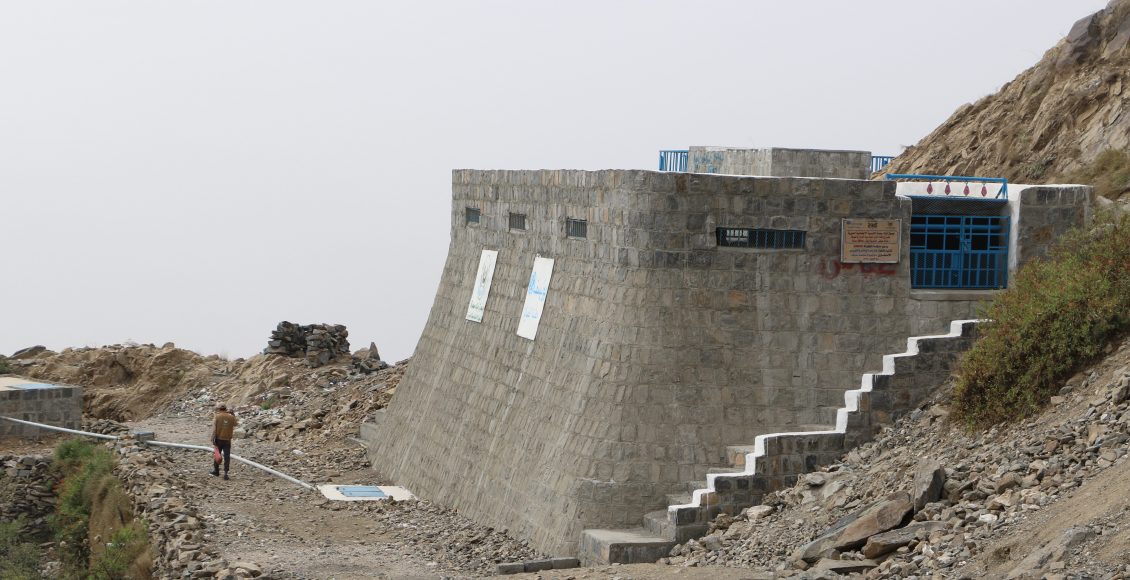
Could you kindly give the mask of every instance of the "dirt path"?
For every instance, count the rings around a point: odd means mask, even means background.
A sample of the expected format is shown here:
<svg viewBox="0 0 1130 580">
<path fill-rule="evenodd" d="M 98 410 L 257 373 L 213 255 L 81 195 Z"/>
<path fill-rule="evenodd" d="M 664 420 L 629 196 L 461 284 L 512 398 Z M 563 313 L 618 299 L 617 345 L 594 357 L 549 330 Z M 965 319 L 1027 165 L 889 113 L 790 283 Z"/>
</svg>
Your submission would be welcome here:
<svg viewBox="0 0 1130 580">
<path fill-rule="evenodd" d="M 475 527 L 442 509 L 409 501 L 393 507 L 374 502 L 329 502 L 320 495 L 240 463 L 233 463 L 229 482 L 210 475 L 210 455 L 205 452 L 175 451 L 182 460 L 174 472 L 184 480 L 184 498 L 201 508 L 208 531 L 205 537 L 229 562 L 254 561 L 272 578 L 452 578 L 476 576 L 493 569 L 493 562 L 475 561 L 472 553 L 458 559 L 444 540 L 448 537 L 457 545 L 459 533 Z M 233 443 L 233 452 L 313 484 L 329 482 L 376 485 L 373 471 L 353 468 L 363 460 L 359 446 L 302 451 L 300 442 L 274 443 L 241 438 Z M 211 419 L 205 418 L 155 418 L 130 424 L 131 428 L 152 430 L 160 441 L 206 445 Z"/>
</svg>

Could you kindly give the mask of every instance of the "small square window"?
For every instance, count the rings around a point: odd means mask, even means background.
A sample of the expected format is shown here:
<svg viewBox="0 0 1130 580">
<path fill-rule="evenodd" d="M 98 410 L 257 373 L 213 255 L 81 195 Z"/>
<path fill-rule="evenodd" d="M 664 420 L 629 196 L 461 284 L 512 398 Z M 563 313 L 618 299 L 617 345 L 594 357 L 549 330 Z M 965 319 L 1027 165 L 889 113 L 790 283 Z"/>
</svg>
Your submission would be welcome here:
<svg viewBox="0 0 1130 580">
<path fill-rule="evenodd" d="M 573 238 L 587 238 L 587 220 L 582 219 L 566 218 L 566 236 Z"/>
<path fill-rule="evenodd" d="M 480 223 L 481 213 L 479 208 L 469 207 L 465 207 L 465 219 L 467 224 L 476 224 Z"/>
<path fill-rule="evenodd" d="M 509 229 L 514 230 L 526 230 L 526 214 L 510 212 L 509 215 Z"/>
</svg>

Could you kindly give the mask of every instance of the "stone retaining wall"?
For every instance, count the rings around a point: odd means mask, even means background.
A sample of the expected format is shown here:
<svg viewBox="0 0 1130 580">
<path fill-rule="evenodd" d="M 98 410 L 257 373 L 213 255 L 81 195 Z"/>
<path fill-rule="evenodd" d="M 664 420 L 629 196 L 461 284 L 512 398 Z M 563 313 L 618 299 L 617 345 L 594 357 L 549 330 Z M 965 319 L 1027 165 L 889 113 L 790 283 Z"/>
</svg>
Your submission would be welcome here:
<svg viewBox="0 0 1130 580">
<path fill-rule="evenodd" d="M 54 512 L 56 501 L 54 489 L 58 482 L 58 476 L 51 469 L 51 457 L 37 455 L 0 455 L 0 517 L 0 521 L 11 522 L 23 516 L 25 526 L 23 532 L 32 540 L 40 541 L 49 537 L 48 517 Z"/>
<path fill-rule="evenodd" d="M 81 387 L 65 386 L 52 386 L 48 388 L 22 388 L 0 387 L 0 416 L 45 424 L 72 429 L 79 429 L 81 424 L 82 410 L 82 391 Z M 44 433 L 41 429 L 0 420 L 0 439 L 7 436 L 20 437 L 36 437 Z"/>
</svg>

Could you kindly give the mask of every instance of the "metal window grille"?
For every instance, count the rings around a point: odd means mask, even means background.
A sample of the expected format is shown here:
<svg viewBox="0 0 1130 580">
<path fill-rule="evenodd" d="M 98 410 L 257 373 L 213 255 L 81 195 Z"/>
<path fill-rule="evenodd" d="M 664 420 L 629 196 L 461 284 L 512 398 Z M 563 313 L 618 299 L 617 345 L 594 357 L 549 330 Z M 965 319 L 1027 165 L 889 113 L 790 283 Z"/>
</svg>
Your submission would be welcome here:
<svg viewBox="0 0 1130 580">
<path fill-rule="evenodd" d="M 514 230 L 526 230 L 526 214 L 510 212 L 509 215 L 509 229 Z"/>
<path fill-rule="evenodd" d="M 481 212 L 479 208 L 469 207 L 465 207 L 465 223 L 469 224 L 474 223 L 480 223 L 481 216 Z"/>
<path fill-rule="evenodd" d="M 659 153 L 659 171 L 676 172 L 687 172 L 689 157 L 689 150 L 661 150 Z"/>
<path fill-rule="evenodd" d="M 744 228 L 718 227 L 716 231 L 718 245 L 722 247 L 736 247 L 770 249 L 805 249 L 806 232 L 801 230 L 787 230 Z"/>
<path fill-rule="evenodd" d="M 1009 218 L 1005 216 L 976 216 L 921 214 L 912 216 L 911 229 L 911 276 L 912 288 L 965 289 L 994 289 L 1007 287 L 1009 239 Z"/>
<path fill-rule="evenodd" d="M 574 238 L 587 238 L 587 220 L 582 219 L 566 218 L 566 236 Z"/>
</svg>

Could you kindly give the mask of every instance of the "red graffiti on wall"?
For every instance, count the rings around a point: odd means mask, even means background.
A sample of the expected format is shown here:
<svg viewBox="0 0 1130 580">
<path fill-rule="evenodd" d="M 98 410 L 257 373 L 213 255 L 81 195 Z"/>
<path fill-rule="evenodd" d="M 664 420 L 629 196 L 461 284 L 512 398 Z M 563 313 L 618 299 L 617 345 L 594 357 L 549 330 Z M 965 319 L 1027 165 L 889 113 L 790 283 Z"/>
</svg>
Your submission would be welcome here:
<svg viewBox="0 0 1130 580">
<path fill-rule="evenodd" d="M 834 258 L 830 259 L 824 258 L 820 259 L 819 273 L 826 279 L 833 279 L 841 275 L 842 271 L 849 271 L 858 268 L 863 275 L 867 276 L 893 276 L 898 274 L 898 265 L 889 263 L 843 263 L 838 259 Z"/>
</svg>

